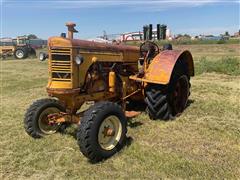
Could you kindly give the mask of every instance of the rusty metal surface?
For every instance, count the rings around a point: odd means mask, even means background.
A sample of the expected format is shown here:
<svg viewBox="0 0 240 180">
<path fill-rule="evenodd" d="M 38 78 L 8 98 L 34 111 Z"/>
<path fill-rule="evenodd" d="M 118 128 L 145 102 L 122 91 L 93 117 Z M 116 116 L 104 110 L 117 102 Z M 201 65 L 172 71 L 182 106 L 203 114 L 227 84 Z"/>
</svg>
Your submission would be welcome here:
<svg viewBox="0 0 240 180">
<path fill-rule="evenodd" d="M 48 120 L 50 124 L 54 124 L 66 122 L 70 123 L 74 123 L 78 124 L 80 121 L 80 114 L 70 114 L 62 112 L 58 113 L 56 113 L 48 115 Z"/>
<path fill-rule="evenodd" d="M 46 89 L 49 95 L 50 94 L 78 94 L 80 92 L 80 88 L 72 89 L 60 89 L 46 88 Z"/>
<path fill-rule="evenodd" d="M 133 118 L 141 114 L 141 112 L 137 111 L 125 111 L 125 116 L 128 118 Z"/>
<path fill-rule="evenodd" d="M 82 49 L 83 50 L 89 50 L 93 51 L 95 50 L 102 51 L 123 52 L 125 53 L 130 52 L 134 52 L 139 53 L 139 47 L 136 46 L 120 45 L 105 43 L 94 42 L 90 41 L 75 39 L 71 39 L 59 37 L 52 37 L 48 39 L 48 45 L 52 47 L 60 47 L 58 46 L 65 47 L 78 47 Z"/>
<path fill-rule="evenodd" d="M 125 100 L 130 97 L 141 91 L 143 89 L 137 89 L 137 90 L 129 94 L 122 98 L 122 100 Z"/>
<path fill-rule="evenodd" d="M 68 28 L 68 37 L 69 39 L 73 39 L 73 33 L 79 32 L 74 28 L 76 25 L 76 24 L 72 22 L 67 22 L 66 25 Z"/>
<path fill-rule="evenodd" d="M 194 74 L 193 64 L 193 60 L 190 52 L 188 51 L 168 50 L 167 50 L 158 54 L 152 61 L 147 70 L 143 79 L 140 79 L 143 81 L 161 84 L 168 84 L 170 80 L 173 69 L 175 64 L 178 59 L 180 59 L 180 55 L 182 58 L 186 58 L 188 64 L 189 74 L 191 76 L 195 75 Z"/>
<path fill-rule="evenodd" d="M 127 51 L 128 52 L 139 52 L 139 47 L 123 45 L 117 45 L 105 43 L 94 42 L 90 41 L 74 39 L 72 41 L 73 46 L 79 46 L 83 49 L 89 49 L 94 50 L 110 51 L 123 52 Z"/>
</svg>

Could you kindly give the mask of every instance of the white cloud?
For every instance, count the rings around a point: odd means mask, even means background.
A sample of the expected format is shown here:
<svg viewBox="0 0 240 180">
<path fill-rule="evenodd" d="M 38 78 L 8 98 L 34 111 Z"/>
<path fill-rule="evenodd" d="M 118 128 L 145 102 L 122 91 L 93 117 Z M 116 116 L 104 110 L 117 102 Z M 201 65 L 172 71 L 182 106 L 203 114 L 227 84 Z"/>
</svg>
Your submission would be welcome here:
<svg viewBox="0 0 240 180">
<path fill-rule="evenodd" d="M 140 11 L 161 11 L 170 9 L 174 8 L 185 7 L 190 7 L 201 6 L 209 4 L 224 3 L 239 3 L 239 0 L 151 0 L 147 1 L 141 0 L 133 0 L 129 1 L 125 0 L 92 0 L 88 1 L 84 0 L 48 0 L 50 1 L 44 0 L 34 0 L 36 1 L 30 0 L 3 0 L 4 4 L 4 7 L 9 7 L 7 8 L 16 7 L 21 7 L 44 8 L 65 9 L 98 8 L 119 7 L 123 7 L 129 10 Z"/>
</svg>

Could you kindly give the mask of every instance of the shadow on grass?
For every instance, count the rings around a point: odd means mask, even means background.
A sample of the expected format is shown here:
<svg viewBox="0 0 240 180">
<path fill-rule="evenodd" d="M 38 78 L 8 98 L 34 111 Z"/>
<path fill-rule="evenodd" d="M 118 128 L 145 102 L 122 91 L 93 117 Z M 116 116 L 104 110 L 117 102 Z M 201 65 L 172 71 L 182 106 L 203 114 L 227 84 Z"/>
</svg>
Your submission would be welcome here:
<svg viewBox="0 0 240 180">
<path fill-rule="evenodd" d="M 186 105 L 185 109 L 187 109 L 191 104 L 195 102 L 195 100 L 189 99 Z"/>
<path fill-rule="evenodd" d="M 132 118 L 128 118 L 128 127 L 132 128 L 136 128 L 137 127 L 143 125 L 143 123 L 139 121 L 134 121 L 133 123 Z"/>
<path fill-rule="evenodd" d="M 77 136 L 76 136 L 78 128 L 78 126 L 77 125 L 73 125 L 65 124 L 62 128 L 61 133 L 64 134 L 72 136 L 75 140 L 77 140 Z M 126 139 L 122 144 L 117 147 L 116 152 L 116 154 L 121 153 L 126 148 L 127 148 L 132 145 L 133 141 L 134 141 L 132 137 L 131 136 L 127 136 Z M 128 118 L 128 127 L 132 128 L 136 128 L 142 125 L 143 125 L 143 123 L 139 121 L 136 121 L 136 119 L 133 120 L 133 118 Z M 134 110 L 140 111 L 143 112 L 145 111 L 146 105 L 144 104 L 138 104 L 138 106 L 131 106 L 135 108 Z M 103 163 L 112 157 L 111 155 L 110 157 L 100 160 L 101 161 L 88 160 L 89 163 L 94 164 Z M 193 102 L 194 104 L 194 100 L 190 99 L 189 99 L 187 103 L 186 108 L 188 108 Z M 113 154 L 114 156 L 115 154 L 115 153 Z"/>
<path fill-rule="evenodd" d="M 132 144 L 133 140 L 134 139 L 130 136 L 128 136 L 122 145 L 118 146 L 118 147 L 115 153 L 111 156 L 107 158 L 105 158 L 99 161 L 94 161 L 94 160 L 92 161 L 88 159 L 88 162 L 92 164 L 95 164 L 104 163 L 108 160 L 117 155 L 121 153 L 126 149 L 124 148 L 127 148 Z"/>
<path fill-rule="evenodd" d="M 126 110 L 131 111 L 137 111 L 144 112 L 146 108 L 146 103 L 142 101 L 132 101 L 128 102 L 128 103 L 126 107 Z"/>
<path fill-rule="evenodd" d="M 62 125 L 59 131 L 62 134 L 70 135 L 71 136 L 75 139 L 77 139 L 76 135 L 78 127 L 78 125 L 74 124 L 70 125 L 72 124 L 66 124 Z M 136 128 L 144 124 L 140 121 L 133 120 L 133 118 L 128 118 L 127 121 L 128 123 L 128 127 L 132 128 Z M 131 110 L 139 111 L 141 112 L 145 112 L 146 105 L 144 104 L 146 103 L 140 103 L 137 105 L 131 107 L 135 107 L 133 108 L 131 108 L 127 107 Z M 186 105 L 185 109 L 187 109 L 191 104 L 195 102 L 195 100 L 189 99 Z"/>
<path fill-rule="evenodd" d="M 127 147 L 131 145 L 133 141 L 133 138 L 130 136 L 126 138 L 126 142 L 125 142 L 124 146 L 128 146 Z"/>
<path fill-rule="evenodd" d="M 77 135 L 78 126 L 76 125 L 66 125 L 62 126 L 59 132 L 64 135 L 67 135 L 71 136 L 76 140 L 77 140 L 76 133 Z M 118 154 L 125 150 L 124 149 L 129 147 L 132 143 L 133 142 L 133 138 L 131 136 L 127 136 L 125 140 L 122 144 L 123 145 L 119 145 L 116 150 L 116 154 Z M 103 163 L 109 159 L 111 159 L 112 156 L 109 157 L 96 162 L 94 160 L 90 160 L 88 159 L 87 161 L 92 164 L 94 164 Z M 114 152 L 113 157 L 115 154 Z M 138 123 L 137 121 L 136 123 Z"/>
<path fill-rule="evenodd" d="M 77 135 L 76 137 L 78 126 L 75 124 L 63 124 L 60 129 L 59 132 L 63 135 L 67 135 L 72 136 L 76 141 L 77 139 Z"/>
</svg>

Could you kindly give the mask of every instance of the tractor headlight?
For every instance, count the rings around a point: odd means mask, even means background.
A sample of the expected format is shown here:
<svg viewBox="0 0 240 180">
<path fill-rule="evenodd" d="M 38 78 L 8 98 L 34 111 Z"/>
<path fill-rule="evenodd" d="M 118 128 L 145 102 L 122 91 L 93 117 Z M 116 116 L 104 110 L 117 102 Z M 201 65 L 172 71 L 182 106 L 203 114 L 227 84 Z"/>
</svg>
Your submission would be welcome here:
<svg viewBox="0 0 240 180">
<path fill-rule="evenodd" d="M 83 60 L 83 56 L 79 55 L 78 54 L 75 58 L 75 63 L 78 65 L 82 64 L 84 59 Z"/>
</svg>

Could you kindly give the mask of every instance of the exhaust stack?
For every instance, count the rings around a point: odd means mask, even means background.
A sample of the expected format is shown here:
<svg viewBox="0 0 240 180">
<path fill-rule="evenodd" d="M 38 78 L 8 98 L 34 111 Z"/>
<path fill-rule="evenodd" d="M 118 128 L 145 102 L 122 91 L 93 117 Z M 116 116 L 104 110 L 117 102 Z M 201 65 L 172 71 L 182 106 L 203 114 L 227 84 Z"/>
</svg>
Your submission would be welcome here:
<svg viewBox="0 0 240 180">
<path fill-rule="evenodd" d="M 68 37 L 69 39 L 73 39 L 73 34 L 79 32 L 74 28 L 76 25 L 76 24 L 72 22 L 67 22 L 66 25 L 68 28 Z"/>
</svg>

